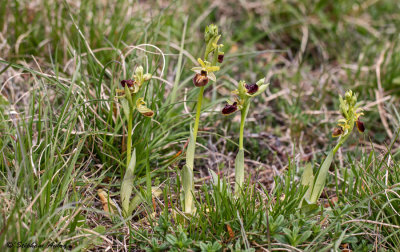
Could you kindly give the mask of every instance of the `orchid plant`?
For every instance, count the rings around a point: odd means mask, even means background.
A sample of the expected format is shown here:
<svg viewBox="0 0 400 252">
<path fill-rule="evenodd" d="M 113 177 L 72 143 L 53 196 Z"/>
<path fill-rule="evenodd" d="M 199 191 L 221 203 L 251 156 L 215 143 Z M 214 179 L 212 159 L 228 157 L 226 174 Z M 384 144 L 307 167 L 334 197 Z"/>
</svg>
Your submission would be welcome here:
<svg viewBox="0 0 400 252">
<path fill-rule="evenodd" d="M 224 52 L 222 51 L 223 45 L 218 43 L 221 36 L 218 32 L 218 27 L 212 24 L 206 27 L 204 37 L 206 45 L 205 51 L 203 59 L 199 58 L 198 62 L 200 66 L 194 67 L 192 69 L 195 73 L 193 79 L 193 83 L 195 86 L 200 88 L 198 96 L 195 120 L 193 128 L 190 135 L 186 156 L 186 163 L 182 171 L 183 199 L 183 208 L 185 213 L 191 214 L 194 210 L 193 198 L 194 180 L 193 172 L 194 168 L 194 157 L 198 130 L 201 112 L 201 108 L 205 86 L 208 84 L 209 80 L 216 81 L 214 73 L 220 70 L 220 67 L 216 63 L 222 63 L 224 58 Z"/>
<path fill-rule="evenodd" d="M 235 160 L 235 193 L 237 196 L 243 186 L 244 178 L 244 147 L 243 143 L 244 129 L 245 122 L 249 109 L 252 98 L 263 93 L 265 91 L 269 84 L 265 83 L 265 79 L 260 79 L 257 83 L 253 84 L 246 84 L 245 81 L 240 81 L 238 84 L 238 89 L 232 92 L 235 96 L 234 101 L 228 100 L 226 106 L 222 110 L 222 115 L 228 115 L 233 113 L 239 110 L 241 111 L 241 118 L 239 138 L 239 150 Z"/>
<path fill-rule="evenodd" d="M 145 117 L 152 117 L 155 113 L 147 107 L 143 97 L 140 97 L 140 92 L 145 83 L 151 79 L 152 75 L 148 73 L 144 74 L 144 70 L 142 66 L 138 66 L 135 70 L 135 74 L 133 75 L 133 79 L 122 80 L 121 85 L 123 89 L 118 89 L 115 91 L 120 95 L 116 97 L 119 99 L 125 118 L 127 121 L 127 140 L 126 163 L 126 171 L 121 187 L 121 194 L 122 208 L 124 216 L 129 216 L 132 212 L 134 208 L 130 199 L 133 187 L 133 181 L 136 162 L 136 155 L 135 148 L 132 152 L 132 131 L 133 115 L 136 110 Z"/>
<path fill-rule="evenodd" d="M 332 137 L 339 137 L 337 144 L 328 154 L 315 176 L 313 174 L 313 170 L 311 165 L 307 166 L 304 171 L 302 177 L 301 182 L 303 186 L 308 186 L 308 190 L 305 195 L 304 200 L 310 205 L 315 204 L 321 195 L 326 182 L 328 171 L 334 156 L 339 149 L 349 137 L 355 126 L 361 134 L 366 130 L 364 124 L 360 119 L 363 114 L 360 110 L 357 101 L 357 96 L 350 90 L 345 93 L 345 97 L 339 96 L 340 106 L 340 114 L 344 117 L 340 119 L 339 118 L 337 127 L 333 130 Z"/>
</svg>

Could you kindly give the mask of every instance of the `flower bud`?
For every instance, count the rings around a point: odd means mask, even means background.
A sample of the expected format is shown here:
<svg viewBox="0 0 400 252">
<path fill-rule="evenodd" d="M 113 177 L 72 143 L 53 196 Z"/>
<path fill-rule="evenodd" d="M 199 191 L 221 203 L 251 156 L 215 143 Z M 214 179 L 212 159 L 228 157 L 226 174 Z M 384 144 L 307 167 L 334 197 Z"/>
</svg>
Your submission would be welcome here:
<svg viewBox="0 0 400 252">
<path fill-rule="evenodd" d="M 209 80 L 207 76 L 207 72 L 203 70 L 202 70 L 200 74 L 198 73 L 197 72 L 193 78 L 193 82 L 196 87 L 201 87 L 207 85 Z"/>
<path fill-rule="evenodd" d="M 150 80 L 152 77 L 152 75 L 148 73 L 147 73 L 143 75 L 143 79 L 146 81 Z"/>
<path fill-rule="evenodd" d="M 138 66 L 135 71 L 135 73 L 138 77 L 142 77 L 143 75 L 144 70 L 142 66 Z"/>
<path fill-rule="evenodd" d="M 247 89 L 247 93 L 249 94 L 253 94 L 257 92 L 259 87 L 258 86 L 257 84 L 245 84 L 245 88 Z"/>
<path fill-rule="evenodd" d="M 212 24 L 208 26 L 207 26 L 205 30 L 204 39 L 205 37 L 205 42 L 207 43 L 214 37 L 218 35 L 218 27 L 216 25 Z"/>
<path fill-rule="evenodd" d="M 363 133 L 365 131 L 365 127 L 363 122 L 359 120 L 357 120 L 356 123 L 357 128 L 360 133 Z"/>
<path fill-rule="evenodd" d="M 122 87 L 125 87 L 127 84 L 128 88 L 130 88 L 134 86 L 134 81 L 130 79 L 126 80 L 122 80 L 121 83 Z"/>
<path fill-rule="evenodd" d="M 232 103 L 234 104 L 226 104 L 224 108 L 222 110 L 222 114 L 224 115 L 228 115 L 233 113 L 237 111 L 238 110 L 237 103 L 237 102 Z"/>
<path fill-rule="evenodd" d="M 337 127 L 333 130 L 332 135 L 332 137 L 338 137 L 344 133 L 343 128 L 339 126 L 340 127 Z"/>
<path fill-rule="evenodd" d="M 350 90 L 346 92 L 345 95 L 345 99 L 350 103 L 352 99 L 352 91 Z"/>
</svg>

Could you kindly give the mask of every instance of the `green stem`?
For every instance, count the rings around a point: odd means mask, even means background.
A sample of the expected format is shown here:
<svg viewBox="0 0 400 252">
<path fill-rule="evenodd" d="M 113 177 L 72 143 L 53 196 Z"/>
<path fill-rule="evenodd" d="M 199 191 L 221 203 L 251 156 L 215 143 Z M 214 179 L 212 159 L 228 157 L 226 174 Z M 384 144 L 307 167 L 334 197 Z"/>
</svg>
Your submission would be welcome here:
<svg viewBox="0 0 400 252">
<path fill-rule="evenodd" d="M 236 157 L 235 162 L 235 195 L 239 197 L 240 189 L 241 188 L 242 188 L 244 180 L 244 146 L 243 142 L 244 130 L 245 121 L 248 113 L 249 108 L 249 104 L 250 105 L 248 101 L 246 101 L 243 106 L 242 110 L 241 111 L 241 122 L 240 126 L 239 143 L 239 150 Z"/>
<path fill-rule="evenodd" d="M 340 140 L 334 148 L 333 150 L 333 154 L 334 156 L 342 144 L 342 140 L 341 142 Z"/>
<path fill-rule="evenodd" d="M 130 161 L 131 157 L 132 139 L 132 130 L 133 112 L 131 108 L 128 119 L 128 123 L 127 144 L 127 165 L 126 167 L 128 168 Z"/>
<path fill-rule="evenodd" d="M 249 104 L 246 102 L 244 105 L 243 109 L 241 111 L 241 122 L 240 127 L 239 144 L 239 150 L 245 149 L 244 148 L 243 142 L 244 128 L 245 122 L 248 112 L 249 108 Z"/>
<path fill-rule="evenodd" d="M 200 90 L 198 97 L 196 113 L 195 122 L 193 132 L 193 136 L 195 141 L 196 143 L 196 141 L 198 130 L 200 120 L 201 110 L 202 103 L 204 91 L 205 88 L 203 87 L 201 87 Z"/>
</svg>

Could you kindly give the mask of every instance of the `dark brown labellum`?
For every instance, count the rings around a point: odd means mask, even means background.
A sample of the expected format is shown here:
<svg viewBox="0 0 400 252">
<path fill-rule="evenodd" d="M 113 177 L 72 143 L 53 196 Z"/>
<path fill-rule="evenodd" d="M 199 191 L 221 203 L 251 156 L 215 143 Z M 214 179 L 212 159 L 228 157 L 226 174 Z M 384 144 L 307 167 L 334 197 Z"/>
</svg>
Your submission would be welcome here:
<svg viewBox="0 0 400 252">
<path fill-rule="evenodd" d="M 218 62 L 221 63 L 223 62 L 224 58 L 224 54 L 219 54 L 218 57 Z"/>
<path fill-rule="evenodd" d="M 122 80 L 121 83 L 122 87 L 125 87 L 126 85 L 130 88 L 134 86 L 134 81 L 129 79 L 127 80 Z"/>
<path fill-rule="evenodd" d="M 154 114 L 154 112 L 152 111 L 147 112 L 143 113 L 144 116 L 148 117 L 152 117 Z"/>
<path fill-rule="evenodd" d="M 359 132 L 363 133 L 365 131 L 365 127 L 363 122 L 359 120 L 357 120 L 356 123 L 357 128 L 359 131 Z"/>
<path fill-rule="evenodd" d="M 258 85 L 256 84 L 245 84 L 245 88 L 247 89 L 247 93 L 249 94 L 253 94 L 257 92 L 258 90 Z"/>
<path fill-rule="evenodd" d="M 340 127 L 335 128 L 332 133 L 333 138 L 334 137 L 337 137 L 343 134 L 344 132 L 342 128 L 343 127 L 338 126 Z"/>
<path fill-rule="evenodd" d="M 201 74 L 198 74 L 197 72 L 193 78 L 193 82 L 196 87 L 200 87 L 204 86 L 208 84 L 208 77 Z"/>
<path fill-rule="evenodd" d="M 232 105 L 228 104 L 226 104 L 224 108 L 222 110 L 222 114 L 224 115 L 228 115 L 234 113 L 236 110 L 237 112 L 238 107 L 237 109 L 237 102 L 234 102 Z"/>
</svg>

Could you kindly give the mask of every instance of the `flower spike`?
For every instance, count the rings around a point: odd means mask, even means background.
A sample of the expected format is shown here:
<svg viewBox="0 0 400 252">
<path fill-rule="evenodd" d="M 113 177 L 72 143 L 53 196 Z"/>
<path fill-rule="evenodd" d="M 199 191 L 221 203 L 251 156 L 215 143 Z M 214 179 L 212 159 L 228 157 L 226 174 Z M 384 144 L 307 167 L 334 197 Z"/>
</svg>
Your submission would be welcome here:
<svg viewBox="0 0 400 252">
<path fill-rule="evenodd" d="M 205 42 L 207 43 L 213 38 L 217 36 L 218 36 L 218 26 L 217 26 L 213 24 L 209 25 L 208 25 L 205 30 L 204 39 L 205 37 Z"/>
<path fill-rule="evenodd" d="M 360 132 L 365 132 L 364 123 L 359 120 L 359 118 L 363 113 L 358 111 L 357 96 L 350 90 L 345 93 L 344 98 L 339 96 L 340 105 L 339 107 L 342 118 L 338 120 L 338 126 L 332 131 L 332 137 L 339 137 L 336 146 L 330 150 L 327 156 L 319 168 L 317 173 L 314 178 L 312 166 L 311 165 L 303 171 L 302 184 L 309 187 L 305 195 L 304 200 L 300 204 L 300 208 L 304 202 L 306 204 L 304 209 L 311 209 L 309 205 L 315 205 L 320 197 L 325 186 L 328 175 L 329 169 L 339 148 L 344 144 L 349 137 L 355 125 Z"/>
<path fill-rule="evenodd" d="M 246 116 L 247 116 L 252 98 L 264 92 L 269 84 L 265 83 L 265 79 L 261 79 L 254 84 L 246 84 L 246 82 L 242 80 L 238 83 L 238 88 L 231 93 L 236 95 L 234 103 L 228 102 L 222 110 L 222 115 L 228 115 L 233 113 L 238 110 L 241 110 L 241 119 L 239 137 L 239 151 L 235 159 L 235 194 L 238 196 L 244 182 L 244 147 L 243 143 L 244 137 L 244 128 Z"/>
<path fill-rule="evenodd" d="M 365 127 L 363 122 L 359 120 L 359 117 L 364 114 L 361 112 L 357 112 L 358 108 L 357 100 L 357 96 L 350 90 L 345 93 L 344 99 L 342 96 L 339 96 L 340 106 L 340 112 L 341 114 L 344 118 L 338 120 L 338 126 L 342 128 L 344 132 L 340 135 L 348 135 L 352 130 L 354 126 L 355 125 L 361 134 L 365 131 Z"/>
<path fill-rule="evenodd" d="M 216 77 L 213 72 L 219 71 L 220 69 L 216 62 L 222 62 L 222 58 L 219 55 L 224 53 L 220 50 L 223 45 L 217 43 L 221 37 L 218 33 L 218 27 L 212 24 L 206 27 L 204 35 L 204 39 L 206 43 L 203 59 L 199 58 L 198 59 L 199 66 L 194 67 L 190 70 L 196 72 L 192 80 L 196 87 L 200 87 L 196 107 L 196 114 L 193 127 L 191 130 L 186 155 L 186 163 L 181 174 L 182 180 L 183 196 L 182 205 L 183 209 L 186 214 L 191 214 L 195 211 L 193 198 L 194 192 L 194 179 L 193 175 L 196 143 L 197 135 L 200 122 L 201 109 L 204 91 L 206 86 L 210 80 L 216 82 Z M 210 58 L 210 54 L 212 54 L 212 58 Z"/>
<path fill-rule="evenodd" d="M 130 203 L 129 205 L 133 182 L 133 175 L 136 163 L 136 157 L 135 148 L 132 153 L 132 149 L 133 119 L 133 115 L 135 110 L 147 117 L 152 117 L 155 113 L 145 105 L 146 103 L 143 98 L 139 98 L 139 94 L 141 86 L 152 78 L 152 75 L 148 73 L 144 73 L 144 70 L 142 66 L 138 66 L 135 70 L 132 79 L 125 79 L 120 82 L 123 88 L 124 89 L 116 89 L 116 94 L 115 98 L 119 99 L 120 104 L 122 111 L 127 123 L 126 154 L 126 166 L 125 175 L 122 183 L 120 192 L 122 204 L 122 212 L 125 218 L 130 215 L 129 209 Z"/>
</svg>

